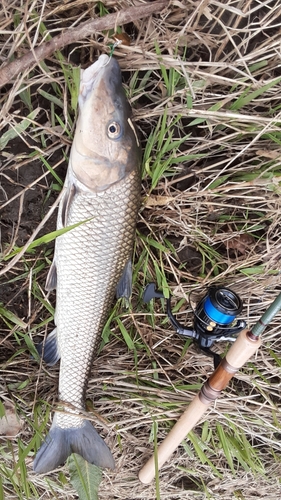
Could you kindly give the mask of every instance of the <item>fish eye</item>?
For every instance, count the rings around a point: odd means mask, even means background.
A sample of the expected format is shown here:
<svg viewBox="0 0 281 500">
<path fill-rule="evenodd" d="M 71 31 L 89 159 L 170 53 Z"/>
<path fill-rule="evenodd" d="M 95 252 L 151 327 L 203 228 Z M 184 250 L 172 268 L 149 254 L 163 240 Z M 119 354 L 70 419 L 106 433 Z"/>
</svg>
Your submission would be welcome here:
<svg viewBox="0 0 281 500">
<path fill-rule="evenodd" d="M 110 123 L 109 124 L 107 130 L 108 137 L 111 139 L 116 139 L 120 137 L 121 133 L 121 127 L 119 123 L 114 121 Z"/>
</svg>

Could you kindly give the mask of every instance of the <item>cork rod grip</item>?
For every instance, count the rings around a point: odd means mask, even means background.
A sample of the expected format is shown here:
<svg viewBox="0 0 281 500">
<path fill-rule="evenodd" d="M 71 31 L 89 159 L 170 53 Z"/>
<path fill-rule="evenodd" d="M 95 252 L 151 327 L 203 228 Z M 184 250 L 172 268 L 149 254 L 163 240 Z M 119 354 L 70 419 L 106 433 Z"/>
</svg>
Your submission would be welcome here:
<svg viewBox="0 0 281 500">
<path fill-rule="evenodd" d="M 202 403 L 199 398 L 199 394 L 198 393 L 161 444 L 158 449 L 157 456 L 158 454 L 158 468 L 160 469 L 184 439 L 188 433 L 197 423 L 208 407 L 211 402 L 208 404 Z M 140 481 L 145 484 L 149 484 L 155 476 L 155 460 L 153 454 L 140 471 L 139 476 Z"/>
<path fill-rule="evenodd" d="M 199 393 L 185 410 L 183 414 L 159 447 L 157 451 L 158 469 L 160 469 L 188 434 L 198 422 L 208 407 L 220 394 L 223 389 L 227 386 L 229 381 L 239 369 L 246 363 L 259 347 L 261 343 L 260 338 L 252 336 L 250 330 L 243 330 L 235 342 L 229 350 L 225 358 L 205 383 Z M 155 459 L 154 454 L 142 468 L 139 473 L 139 478 L 142 483 L 149 484 L 155 476 Z"/>
<path fill-rule="evenodd" d="M 241 332 L 236 340 L 232 345 L 227 353 L 226 358 L 227 362 L 232 366 L 239 369 L 246 363 L 257 350 L 261 344 L 261 338 L 257 337 L 251 336 L 251 330 L 246 329 Z"/>
</svg>

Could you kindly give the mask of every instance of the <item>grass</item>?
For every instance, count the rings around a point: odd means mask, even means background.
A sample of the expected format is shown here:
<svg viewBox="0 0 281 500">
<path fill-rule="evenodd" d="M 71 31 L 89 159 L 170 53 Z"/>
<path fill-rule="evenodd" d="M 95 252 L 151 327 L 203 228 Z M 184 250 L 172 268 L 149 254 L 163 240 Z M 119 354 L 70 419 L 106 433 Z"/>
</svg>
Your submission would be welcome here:
<svg viewBox="0 0 281 500">
<path fill-rule="evenodd" d="M 265 332 L 263 346 L 254 358 L 240 371 L 219 400 L 158 473 L 155 485 L 143 486 L 137 479 L 138 471 L 170 429 L 212 370 L 212 360 L 199 353 L 193 344 L 176 336 L 166 317 L 163 301 L 143 305 L 142 293 L 146 284 L 152 281 L 167 294 L 172 291 L 174 312 L 183 324 L 192 325 L 192 311 L 186 296 L 193 291 L 195 297 L 209 284 L 222 284 L 232 287 L 242 298 L 244 305 L 242 316 L 250 326 L 254 324 L 280 291 L 280 110 L 281 104 L 279 59 L 280 1 L 246 5 L 238 1 L 201 7 L 195 2 L 170 5 L 161 18 L 157 16 L 123 27 L 133 38 L 132 44 L 118 46 L 114 51 L 124 73 L 124 86 L 133 107 L 143 152 L 142 206 L 139 217 L 134 260 L 134 284 L 132 301 L 128 308 L 120 301 L 114 306 L 104 331 L 102 344 L 88 386 L 89 414 L 114 453 L 118 471 L 104 471 L 99 491 L 99 499 L 199 499 L 224 500 L 265 498 L 272 500 L 280 496 L 280 410 L 278 406 L 280 382 L 280 313 Z M 101 52 L 110 51 L 111 33 L 94 33 L 86 40 L 55 54 L 16 78 L 12 84 L 2 89 L 0 118 L 2 259 L 0 298 L 1 336 L 1 400 L 10 402 L 24 424 L 15 440 L 0 439 L 0 499 L 78 498 L 71 484 L 67 465 L 46 476 L 36 476 L 32 471 L 33 455 L 48 427 L 57 399 L 58 367 L 48 368 L 34 359 L 34 344 L 53 328 L 55 296 L 44 291 L 45 279 L 52 259 L 56 220 L 49 207 L 54 207 L 64 179 L 76 120 L 79 65 L 85 66 Z M 62 30 L 77 25 L 95 14 L 102 16 L 119 5 L 108 2 L 92 4 L 28 1 L 23 11 L 19 0 L 14 0 L 0 14 L 1 38 L 1 61 L 16 57 Z M 246 234 L 252 235 L 250 243 L 242 252 L 229 244 Z M 228 344 L 217 345 L 217 351 L 227 352 Z M 26 244 L 32 252 L 18 253 Z"/>
</svg>

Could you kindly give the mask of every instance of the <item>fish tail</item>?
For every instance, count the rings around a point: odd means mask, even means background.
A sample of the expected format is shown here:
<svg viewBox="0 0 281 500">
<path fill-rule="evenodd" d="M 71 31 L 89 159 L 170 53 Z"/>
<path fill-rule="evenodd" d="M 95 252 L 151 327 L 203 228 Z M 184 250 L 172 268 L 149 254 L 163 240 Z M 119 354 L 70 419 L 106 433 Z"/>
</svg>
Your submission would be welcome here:
<svg viewBox="0 0 281 500">
<path fill-rule="evenodd" d="M 36 473 L 45 473 L 53 470 L 64 463 L 72 453 L 76 453 L 82 456 L 86 461 L 100 467 L 115 469 L 115 464 L 111 452 L 101 437 L 89 421 L 83 420 L 82 426 L 78 427 L 74 427 L 62 428 L 56 424 L 55 417 L 48 435 L 38 451 L 34 460 L 33 468 Z"/>
</svg>

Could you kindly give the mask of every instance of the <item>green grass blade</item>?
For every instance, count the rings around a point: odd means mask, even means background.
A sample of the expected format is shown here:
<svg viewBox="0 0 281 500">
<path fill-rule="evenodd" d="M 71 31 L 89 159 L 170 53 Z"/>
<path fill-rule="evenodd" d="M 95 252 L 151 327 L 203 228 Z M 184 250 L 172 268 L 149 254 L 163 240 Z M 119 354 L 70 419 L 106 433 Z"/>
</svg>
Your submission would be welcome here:
<svg viewBox="0 0 281 500">
<path fill-rule="evenodd" d="M 231 454 L 231 443 L 228 438 L 227 434 L 225 433 L 223 428 L 221 424 L 217 424 L 217 430 L 220 442 L 221 445 L 225 455 L 225 457 L 231 470 L 234 475 L 236 471 L 234 467 L 233 460 Z"/>
<path fill-rule="evenodd" d="M 50 165 L 46 159 L 41 155 L 39 155 L 40 160 L 41 160 L 53 176 L 57 181 L 61 187 L 63 186 L 63 182 L 56 172 L 55 171 Z"/>
<path fill-rule="evenodd" d="M 4 319 L 5 318 L 12 323 L 23 328 L 26 328 L 27 324 L 15 315 L 15 314 L 3 307 L 3 304 L 0 303 L 0 317 L 1 315 Z"/>
<path fill-rule="evenodd" d="M 40 108 L 38 107 L 30 113 L 29 114 L 26 118 L 21 121 L 12 128 L 9 128 L 5 133 L 4 132 L 0 138 L 0 150 L 3 150 L 11 140 L 16 138 L 17 137 L 29 127 L 31 123 L 36 117 L 40 111 Z"/>
<path fill-rule="evenodd" d="M 58 237 L 72 230 L 77 227 L 90 221 L 93 218 L 90 218 L 85 220 L 66 227 L 49 233 L 33 241 L 28 247 L 26 251 L 27 253 L 34 249 L 35 248 L 41 245 L 46 244 L 52 241 Z M 4 260 L 7 260 L 13 257 L 17 254 L 22 250 L 22 246 L 18 248 L 12 252 L 7 256 L 5 256 Z"/>
<path fill-rule="evenodd" d="M 279 77 L 265 85 L 246 95 L 243 93 L 230 107 L 231 110 L 234 111 L 238 110 L 266 92 L 276 85 L 281 81 L 281 77 Z"/>
<path fill-rule="evenodd" d="M 122 334 L 127 346 L 129 350 L 134 350 L 135 348 L 134 343 L 129 334 L 127 330 L 124 325 L 120 319 L 121 318 L 117 318 L 117 323 L 120 330 Z"/>
<path fill-rule="evenodd" d="M 70 475 L 70 481 L 73 486 L 77 492 L 80 500 L 98 500 L 98 491 L 99 487 L 102 477 L 102 472 L 100 468 L 94 465 L 89 463 L 85 460 L 78 454 L 72 454 L 68 460 L 68 464 Z"/>
</svg>

